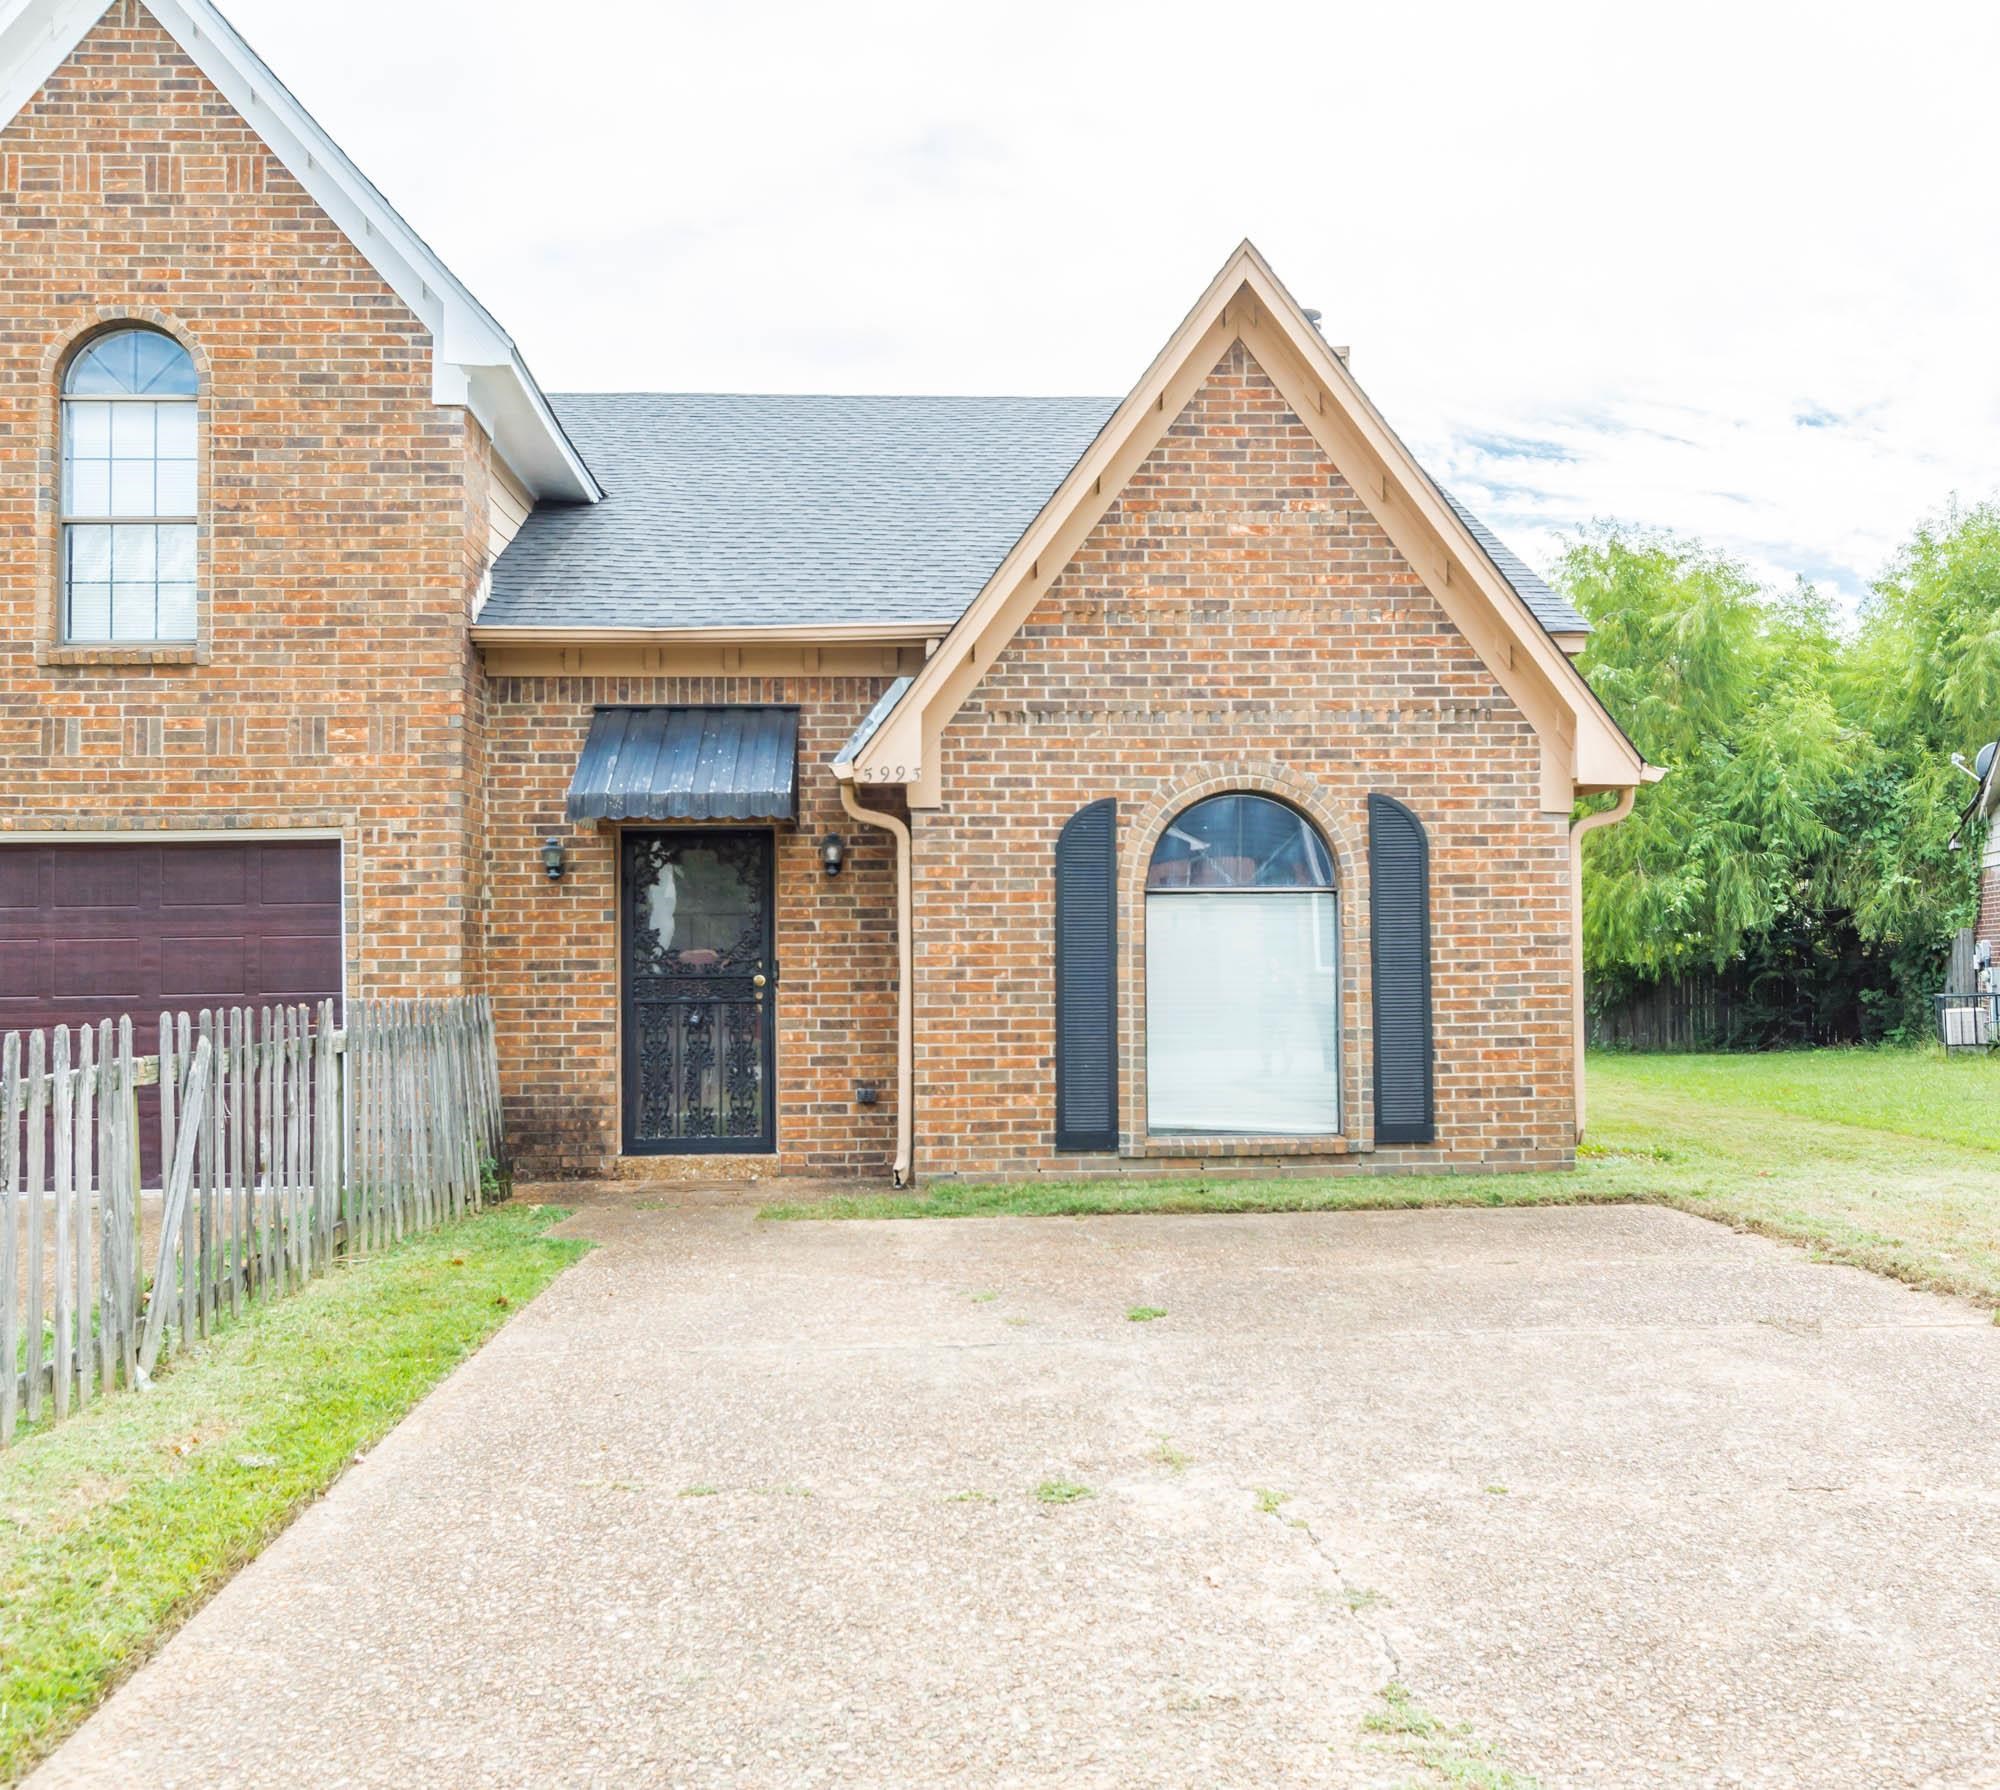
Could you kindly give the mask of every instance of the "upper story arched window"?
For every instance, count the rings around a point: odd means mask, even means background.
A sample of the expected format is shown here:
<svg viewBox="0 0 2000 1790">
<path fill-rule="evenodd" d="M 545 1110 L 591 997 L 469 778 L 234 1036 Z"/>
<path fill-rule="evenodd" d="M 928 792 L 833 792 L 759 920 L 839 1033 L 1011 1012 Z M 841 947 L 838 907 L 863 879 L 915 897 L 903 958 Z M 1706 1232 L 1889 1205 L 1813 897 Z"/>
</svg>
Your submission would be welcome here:
<svg viewBox="0 0 2000 1790">
<path fill-rule="evenodd" d="M 1299 812 L 1265 795 L 1234 793 L 1207 798 L 1179 814 L 1161 835 L 1148 870 L 1145 921 L 1148 1130 L 1155 1133 L 1329 1134 L 1339 1131 L 1335 879 L 1332 857 L 1320 833 Z"/>
<path fill-rule="evenodd" d="M 64 375 L 61 402 L 61 579 L 63 640 L 72 643 L 181 642 L 196 638 L 197 434 L 198 379 L 192 358 L 174 338 L 148 327 L 122 327 L 94 337 L 72 358 Z"/>
</svg>

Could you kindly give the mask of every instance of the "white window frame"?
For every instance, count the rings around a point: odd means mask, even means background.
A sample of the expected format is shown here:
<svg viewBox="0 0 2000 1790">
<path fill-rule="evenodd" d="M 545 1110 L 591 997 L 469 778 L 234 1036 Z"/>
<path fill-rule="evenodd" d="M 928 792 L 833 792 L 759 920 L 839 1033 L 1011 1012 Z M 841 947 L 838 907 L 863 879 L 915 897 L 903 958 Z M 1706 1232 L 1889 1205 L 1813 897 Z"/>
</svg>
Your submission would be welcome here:
<svg viewBox="0 0 2000 1790">
<path fill-rule="evenodd" d="M 1146 1130 L 1148 1137 L 1333 1137 L 1342 1135 L 1345 1111 L 1343 1083 L 1345 1046 L 1340 968 L 1341 910 L 1338 882 L 1258 886 L 1178 885 L 1150 886 L 1150 875 L 1142 893 L 1146 930 L 1145 976 Z M 1325 1123 L 1229 1126 L 1197 1125 L 1159 1109 L 1161 1078 L 1156 1075 L 1162 1007 L 1158 977 L 1165 969 L 1155 951 L 1157 903 L 1181 903 L 1211 899 L 1233 901 L 1246 897 L 1325 902 L 1327 927 L 1313 926 L 1311 959 L 1296 966 L 1299 979 L 1325 982 L 1331 1003 L 1332 1041 Z M 1323 834 L 1309 817 L 1282 799 L 1253 790 L 1226 790 L 1215 795 L 1251 797 L 1290 811 L 1318 842 L 1329 866 L 1334 862 Z M 1155 843 L 1155 853 L 1180 821 L 1198 802 L 1176 814 Z"/>
<path fill-rule="evenodd" d="M 112 326 L 81 342 L 65 362 L 58 392 L 57 501 L 58 640 L 62 646 L 106 647 L 191 646 L 198 642 L 200 630 L 200 392 L 184 393 L 72 393 L 67 387 L 77 360 L 105 338 L 130 332 L 160 336 L 186 356 L 187 348 L 169 333 L 142 322 Z M 69 509 L 71 406 L 84 403 L 101 404 L 189 405 L 194 407 L 196 512 L 182 515 L 101 515 L 74 513 Z M 157 632 L 159 579 L 155 577 L 155 632 L 149 635 L 79 635 L 73 626 L 71 576 L 71 530 L 88 525 L 107 528 L 185 526 L 195 529 L 195 602 L 187 633 L 166 635 Z M 115 617 L 115 594 L 107 609 L 107 621 Z"/>
</svg>

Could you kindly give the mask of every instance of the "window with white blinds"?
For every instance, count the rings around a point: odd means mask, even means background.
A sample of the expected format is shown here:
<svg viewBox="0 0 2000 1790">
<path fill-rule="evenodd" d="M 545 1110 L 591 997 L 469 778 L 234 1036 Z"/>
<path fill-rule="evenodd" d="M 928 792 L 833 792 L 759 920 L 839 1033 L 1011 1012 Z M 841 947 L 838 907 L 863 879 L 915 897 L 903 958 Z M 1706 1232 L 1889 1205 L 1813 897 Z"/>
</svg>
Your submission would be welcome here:
<svg viewBox="0 0 2000 1790">
<path fill-rule="evenodd" d="M 1319 1136 L 1339 1131 L 1337 917 L 1331 858 L 1316 830 L 1295 811 L 1270 798 L 1244 794 L 1211 798 L 1179 816 L 1160 841 L 1149 871 L 1146 902 L 1147 1098 L 1149 1132 Z"/>
</svg>

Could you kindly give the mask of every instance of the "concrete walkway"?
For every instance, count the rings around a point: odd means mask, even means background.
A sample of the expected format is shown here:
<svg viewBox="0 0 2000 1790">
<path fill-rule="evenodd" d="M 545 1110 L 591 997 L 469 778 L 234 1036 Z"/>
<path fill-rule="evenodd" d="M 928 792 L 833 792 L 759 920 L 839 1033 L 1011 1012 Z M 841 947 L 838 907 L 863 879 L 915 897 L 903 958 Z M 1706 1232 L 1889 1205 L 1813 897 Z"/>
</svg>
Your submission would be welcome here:
<svg viewBox="0 0 2000 1790">
<path fill-rule="evenodd" d="M 1676 1214 L 1638 1209 L 877 1224 L 758 1224 L 747 1207 L 623 1189 L 570 1221 L 606 1245 L 565 1276 L 197 1617 L 32 1781 L 39 1786 L 1263 1786 L 1433 1783 L 1362 1728 L 1389 1678 L 1546 1786 L 2000 1786 L 2000 1332 L 1978 1312 Z M 1056 1479 L 1091 1488 L 1075 1503 L 1037 1500 Z"/>
</svg>

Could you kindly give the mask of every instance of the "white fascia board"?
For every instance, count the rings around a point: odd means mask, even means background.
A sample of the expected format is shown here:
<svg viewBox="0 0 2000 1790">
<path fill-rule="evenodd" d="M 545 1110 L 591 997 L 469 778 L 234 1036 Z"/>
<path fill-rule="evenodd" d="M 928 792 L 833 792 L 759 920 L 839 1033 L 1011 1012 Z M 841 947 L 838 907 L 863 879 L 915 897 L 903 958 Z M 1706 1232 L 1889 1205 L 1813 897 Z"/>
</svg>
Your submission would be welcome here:
<svg viewBox="0 0 2000 1790">
<path fill-rule="evenodd" d="M 506 332 L 349 159 L 208 0 L 148 0 L 153 15 L 397 294 L 433 337 L 433 400 L 441 404 L 471 404 L 502 455 L 537 498 L 594 502 L 603 492 L 573 448 Z M 104 0 L 16 0 L 0 11 L 0 124 L 14 117 L 102 15 Z"/>
<path fill-rule="evenodd" d="M 496 365 L 459 365 L 466 382 L 466 403 L 513 472 L 535 497 L 574 502 L 594 502 L 604 494 L 576 452 L 517 354 Z"/>
<path fill-rule="evenodd" d="M 11 121 L 66 57 L 104 9 L 90 0 L 8 0 L 0 6 L 0 120 Z"/>
</svg>

